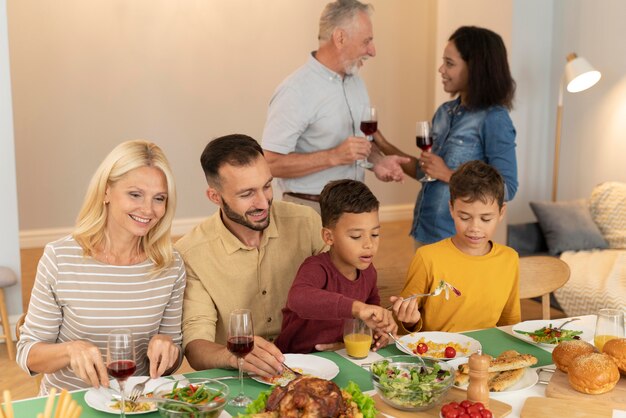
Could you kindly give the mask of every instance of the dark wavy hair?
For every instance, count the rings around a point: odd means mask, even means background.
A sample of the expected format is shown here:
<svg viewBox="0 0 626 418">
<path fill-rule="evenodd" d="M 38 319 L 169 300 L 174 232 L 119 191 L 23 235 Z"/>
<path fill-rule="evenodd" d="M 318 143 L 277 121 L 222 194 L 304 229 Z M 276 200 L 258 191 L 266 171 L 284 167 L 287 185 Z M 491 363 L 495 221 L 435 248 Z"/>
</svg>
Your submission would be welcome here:
<svg viewBox="0 0 626 418">
<path fill-rule="evenodd" d="M 332 181 L 326 184 L 320 195 L 320 207 L 322 223 L 324 227 L 331 228 L 335 226 L 342 214 L 347 213 L 365 213 L 379 210 L 379 202 L 369 188 L 363 183 L 359 181 L 348 179 Z"/>
<path fill-rule="evenodd" d="M 516 87 L 516 84 L 511 75 L 507 57 L 507 50 L 501 37 L 496 33 L 488 29 L 474 26 L 461 26 L 450 36 L 449 40 L 454 43 L 462 58 L 467 63 L 468 71 L 468 85 L 464 104 L 471 109 L 482 109 L 499 104 L 511 110 Z"/>
<path fill-rule="evenodd" d="M 496 168 L 480 160 L 473 160 L 462 164 L 452 175 L 449 182 L 450 196 L 450 201 L 453 206 L 455 200 L 459 199 L 465 202 L 470 203 L 480 200 L 482 203 L 488 204 L 495 200 L 501 210 L 503 206 L 504 198 L 504 180 Z"/>
</svg>

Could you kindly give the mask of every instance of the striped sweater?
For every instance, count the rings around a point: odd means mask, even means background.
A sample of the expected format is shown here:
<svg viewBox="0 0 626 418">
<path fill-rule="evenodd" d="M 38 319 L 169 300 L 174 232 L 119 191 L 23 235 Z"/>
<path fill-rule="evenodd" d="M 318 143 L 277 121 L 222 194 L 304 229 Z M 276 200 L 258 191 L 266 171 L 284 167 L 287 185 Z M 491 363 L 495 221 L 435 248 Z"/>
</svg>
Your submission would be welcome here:
<svg viewBox="0 0 626 418">
<path fill-rule="evenodd" d="M 102 263 L 91 257 L 84 257 L 82 248 L 70 235 L 46 246 L 38 267 L 25 322 L 22 328 L 17 350 L 17 362 L 27 373 L 34 374 L 26 367 L 30 348 L 38 342 L 57 343 L 79 340 L 91 342 L 100 349 L 104 361 L 106 357 L 107 336 L 110 330 L 117 328 L 128 328 L 132 330 L 135 341 L 137 369 L 136 375 L 149 375 L 149 363 L 146 354 L 150 338 L 157 334 L 169 335 L 180 348 L 182 341 L 181 324 L 183 296 L 186 278 L 184 264 L 178 252 L 174 252 L 174 261 L 171 266 L 156 274 L 152 271 L 153 263 L 149 260 L 130 266 L 118 266 Z M 68 366 L 53 373 L 44 375 L 39 395 L 47 394 L 52 387 L 73 390 L 90 386 L 74 374 Z"/>
</svg>

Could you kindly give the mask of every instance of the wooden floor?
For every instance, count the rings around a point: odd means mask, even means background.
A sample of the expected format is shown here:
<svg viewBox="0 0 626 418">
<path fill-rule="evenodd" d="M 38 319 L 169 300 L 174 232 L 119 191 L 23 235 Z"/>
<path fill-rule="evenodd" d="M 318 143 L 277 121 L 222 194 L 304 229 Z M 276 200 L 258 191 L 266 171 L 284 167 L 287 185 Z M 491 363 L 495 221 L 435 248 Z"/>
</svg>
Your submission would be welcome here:
<svg viewBox="0 0 626 418">
<path fill-rule="evenodd" d="M 389 300 L 389 296 L 398 294 L 404 283 L 406 272 L 414 252 L 413 241 L 408 235 L 410 221 L 383 222 L 381 230 L 381 243 L 375 262 L 378 273 L 378 280 L 380 293 L 383 304 Z M 13 399 L 21 399 L 36 396 L 38 390 L 33 379 L 18 367 L 16 363 L 8 360 L 5 344 L 0 344 L 0 391 L 10 388 Z M 38 248 L 36 249 L 26 249 L 21 251 L 22 288 L 24 311 L 27 307 L 38 261 L 44 249 Z M 530 300 L 522 300 L 522 320 L 541 319 L 541 304 Z M 564 317 L 564 313 L 553 309 L 550 317 L 555 318 Z M 178 372 L 183 372 L 192 370 L 186 361 Z"/>
</svg>

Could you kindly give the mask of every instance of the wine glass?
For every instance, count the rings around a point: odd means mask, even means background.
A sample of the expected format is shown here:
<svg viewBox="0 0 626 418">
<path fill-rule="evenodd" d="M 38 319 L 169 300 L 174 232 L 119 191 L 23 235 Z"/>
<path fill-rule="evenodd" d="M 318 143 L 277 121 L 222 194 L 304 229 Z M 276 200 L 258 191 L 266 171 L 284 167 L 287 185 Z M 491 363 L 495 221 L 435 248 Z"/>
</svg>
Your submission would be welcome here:
<svg viewBox="0 0 626 418">
<path fill-rule="evenodd" d="M 418 121 L 416 124 L 416 146 L 424 152 L 430 152 L 433 142 L 432 134 L 429 121 Z M 432 182 L 437 180 L 426 174 L 425 176 L 418 180 L 421 182 Z"/>
<path fill-rule="evenodd" d="M 377 109 L 368 105 L 363 107 L 361 117 L 360 130 L 365 134 L 368 141 L 373 141 L 372 135 L 377 131 Z M 357 163 L 359 166 L 367 169 L 372 168 L 374 165 L 366 159 L 364 160 L 358 160 Z"/>
<path fill-rule="evenodd" d="M 612 339 L 623 338 L 625 333 L 624 324 L 624 314 L 622 310 L 616 309 L 600 309 L 598 312 L 595 332 L 594 343 L 600 352 L 602 352 L 605 343 Z"/>
<path fill-rule="evenodd" d="M 229 405 L 239 407 L 246 406 L 253 401 L 244 394 L 243 385 L 243 373 L 244 357 L 252 351 L 254 346 L 254 337 L 252 317 L 250 309 L 237 309 L 230 313 L 228 337 L 227 342 L 227 350 L 237 357 L 238 361 L 239 378 L 240 382 L 240 393 L 234 398 L 229 401 Z"/>
<path fill-rule="evenodd" d="M 125 384 L 127 379 L 136 372 L 135 350 L 132 332 L 128 329 L 114 329 L 108 334 L 107 349 L 107 353 L 106 362 L 108 374 L 117 380 L 120 389 L 121 401 L 120 417 L 125 418 Z"/>
</svg>

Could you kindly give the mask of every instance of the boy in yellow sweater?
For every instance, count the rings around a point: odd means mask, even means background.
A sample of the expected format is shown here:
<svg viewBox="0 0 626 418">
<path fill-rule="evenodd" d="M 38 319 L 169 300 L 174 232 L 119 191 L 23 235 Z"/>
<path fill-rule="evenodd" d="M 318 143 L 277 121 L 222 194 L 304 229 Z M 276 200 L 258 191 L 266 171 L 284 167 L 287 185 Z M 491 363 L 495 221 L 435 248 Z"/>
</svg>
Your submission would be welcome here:
<svg viewBox="0 0 626 418">
<path fill-rule="evenodd" d="M 449 181 L 450 193 L 449 208 L 455 224 L 456 233 L 453 237 L 418 248 L 409 269 L 406 282 L 400 296 L 391 298 L 394 313 L 406 331 L 438 331 L 457 332 L 518 323 L 521 319 L 519 293 L 519 256 L 512 248 L 490 241 L 506 211 L 504 200 L 504 183 L 501 176 L 495 168 L 481 161 L 471 161 L 459 166 Z M 460 297 L 451 293 L 448 300 L 444 295 L 424 297 L 409 301 L 402 300 L 414 294 L 430 293 L 435 290 L 441 280 L 448 282 L 461 292 Z"/>
</svg>

